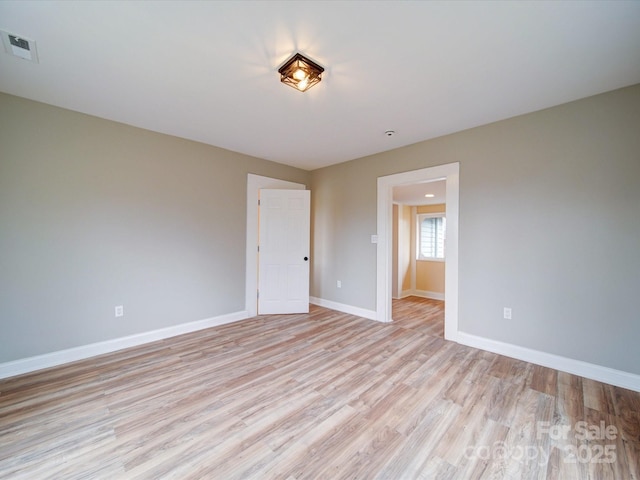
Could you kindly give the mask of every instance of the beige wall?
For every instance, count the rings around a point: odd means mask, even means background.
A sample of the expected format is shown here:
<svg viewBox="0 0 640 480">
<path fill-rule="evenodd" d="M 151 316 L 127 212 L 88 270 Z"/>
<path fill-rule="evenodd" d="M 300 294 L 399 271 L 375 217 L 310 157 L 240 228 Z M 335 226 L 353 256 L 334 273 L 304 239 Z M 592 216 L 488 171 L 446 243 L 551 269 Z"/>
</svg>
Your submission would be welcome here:
<svg viewBox="0 0 640 480">
<path fill-rule="evenodd" d="M 322 252 L 335 252 L 322 258 L 322 269 L 315 269 L 312 281 L 312 295 L 373 311 L 376 307 L 376 246 L 369 242 L 370 235 L 376 233 L 377 177 L 455 162 L 460 163 L 459 236 L 459 330 L 473 335 L 625 371 L 640 374 L 640 350 L 636 345 L 640 332 L 636 297 L 640 287 L 640 256 L 637 251 L 640 232 L 640 84 L 607 93 L 311 172 L 316 237 L 322 236 Z M 502 319 L 504 306 L 513 308 L 513 320 Z M 331 287 L 337 277 L 344 281 L 340 293 Z"/>
<path fill-rule="evenodd" d="M 446 207 L 447 206 L 443 203 L 444 204 L 425 205 L 417 206 L 416 208 L 416 212 L 417 214 L 440 213 L 445 213 Z"/>
<path fill-rule="evenodd" d="M 393 226 L 392 233 L 392 264 L 395 266 L 392 269 L 392 297 L 396 299 L 399 295 L 399 276 L 400 274 L 398 264 L 398 255 L 400 246 L 398 242 L 399 226 L 399 210 L 400 206 L 395 203 L 392 207 L 392 222 Z"/>
<path fill-rule="evenodd" d="M 301 170 L 217 148 L 108 121 L 0 93 L 0 363 L 242 311 L 245 307 L 246 184 L 248 172 L 308 184 L 311 174 Z M 114 305 L 124 305 L 125 318 L 114 318 Z"/>
<path fill-rule="evenodd" d="M 401 280 L 400 285 L 400 289 L 399 296 L 404 291 L 411 288 L 412 279 L 411 262 L 413 254 L 411 237 L 412 231 L 412 224 L 411 207 L 404 205 L 398 205 L 399 214 L 398 235 L 400 240 L 402 241 L 403 247 L 399 256 L 397 266 L 398 274 Z"/>
<path fill-rule="evenodd" d="M 444 294 L 445 290 L 445 263 L 441 261 L 434 261 L 416 260 L 416 290 L 426 292 L 440 294 Z M 423 205 L 416 208 L 416 214 L 440 213 L 444 213 L 446 208 L 446 204 L 436 204 L 432 205 Z"/>
<path fill-rule="evenodd" d="M 428 261 L 416 260 L 416 290 L 420 292 L 426 292 L 440 294 L 444 294 L 445 289 L 444 285 L 445 275 L 445 262 L 439 261 Z"/>
<path fill-rule="evenodd" d="M 393 264 L 392 273 L 392 297 L 397 298 L 401 297 L 403 292 L 411 287 L 411 208 L 405 205 L 394 204 L 392 215 L 393 228 L 392 239 L 392 260 Z"/>
<path fill-rule="evenodd" d="M 278 164 L 1 94 L 0 102 L 0 363 L 243 310 L 244 306 L 246 176 L 248 172 L 312 185 L 313 259 L 311 285 L 313 296 L 371 310 L 376 306 L 376 246 L 369 239 L 376 231 L 376 184 L 379 176 L 454 162 L 460 162 L 459 330 L 494 340 L 640 374 L 639 326 L 636 299 L 640 284 L 640 208 L 640 84 L 309 173 Z M 123 303 L 126 318 L 116 321 L 112 307 Z M 502 319 L 503 306 L 513 307 L 513 321 Z M 335 280 L 341 278 L 343 289 L 336 289 Z"/>
</svg>

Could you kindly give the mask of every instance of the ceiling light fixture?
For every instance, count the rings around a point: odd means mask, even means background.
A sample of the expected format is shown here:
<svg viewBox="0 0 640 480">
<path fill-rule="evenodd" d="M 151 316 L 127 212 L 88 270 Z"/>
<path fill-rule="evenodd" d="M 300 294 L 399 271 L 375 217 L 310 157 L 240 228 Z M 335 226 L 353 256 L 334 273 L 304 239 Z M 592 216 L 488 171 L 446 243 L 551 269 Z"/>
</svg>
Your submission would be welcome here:
<svg viewBox="0 0 640 480">
<path fill-rule="evenodd" d="M 281 76 L 281 82 L 303 92 L 307 90 L 321 81 L 324 68 L 301 54 L 297 53 L 287 61 L 278 71 Z"/>
<path fill-rule="evenodd" d="M 428 198 L 433 198 L 436 196 L 433 194 L 425 194 L 425 197 Z"/>
</svg>

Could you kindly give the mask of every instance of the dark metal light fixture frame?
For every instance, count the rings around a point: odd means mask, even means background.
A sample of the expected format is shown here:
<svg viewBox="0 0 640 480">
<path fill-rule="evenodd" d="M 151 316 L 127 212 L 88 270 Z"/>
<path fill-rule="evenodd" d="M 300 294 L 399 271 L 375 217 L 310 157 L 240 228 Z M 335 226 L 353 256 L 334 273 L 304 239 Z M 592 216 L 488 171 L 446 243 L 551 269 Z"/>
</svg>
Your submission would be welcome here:
<svg viewBox="0 0 640 480">
<path fill-rule="evenodd" d="M 299 91 L 304 92 L 321 81 L 324 68 L 308 58 L 299 53 L 297 53 L 288 60 L 278 70 L 281 76 L 281 82 L 294 88 Z"/>
</svg>

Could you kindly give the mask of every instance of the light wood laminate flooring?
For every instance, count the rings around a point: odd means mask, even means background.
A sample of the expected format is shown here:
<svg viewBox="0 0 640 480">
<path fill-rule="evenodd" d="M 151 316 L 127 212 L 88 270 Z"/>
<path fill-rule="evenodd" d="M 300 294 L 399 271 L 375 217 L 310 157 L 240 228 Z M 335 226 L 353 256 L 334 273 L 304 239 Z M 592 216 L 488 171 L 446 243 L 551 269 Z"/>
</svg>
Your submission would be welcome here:
<svg viewBox="0 0 640 480">
<path fill-rule="evenodd" d="M 394 303 L 394 324 L 382 324 L 313 305 L 309 314 L 258 317 L 0 381 L 0 478 L 25 479 L 347 479 L 640 479 L 640 394 L 443 340 L 443 303 L 412 297 Z"/>
</svg>

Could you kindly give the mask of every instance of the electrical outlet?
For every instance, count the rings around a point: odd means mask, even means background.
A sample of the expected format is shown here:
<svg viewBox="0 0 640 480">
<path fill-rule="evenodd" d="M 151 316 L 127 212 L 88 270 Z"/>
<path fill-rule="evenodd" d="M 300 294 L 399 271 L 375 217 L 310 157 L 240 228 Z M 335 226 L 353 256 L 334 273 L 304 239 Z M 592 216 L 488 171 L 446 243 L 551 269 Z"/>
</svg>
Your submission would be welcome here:
<svg viewBox="0 0 640 480">
<path fill-rule="evenodd" d="M 341 281 L 339 280 L 337 280 L 337 288 L 341 288 L 342 286 Z"/>
<path fill-rule="evenodd" d="M 509 307 L 504 307 L 503 311 L 503 315 L 504 319 L 512 320 L 512 309 Z"/>
<path fill-rule="evenodd" d="M 122 304 L 118 306 L 115 306 L 115 317 L 123 317 L 124 313 Z"/>
</svg>

